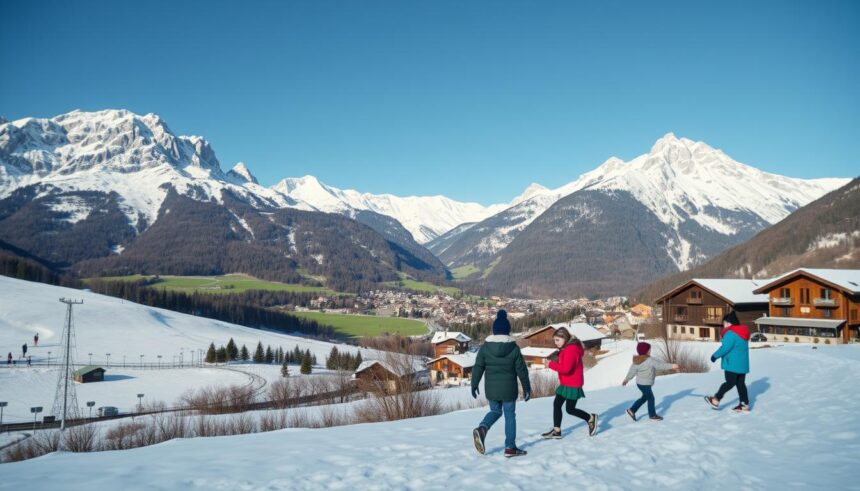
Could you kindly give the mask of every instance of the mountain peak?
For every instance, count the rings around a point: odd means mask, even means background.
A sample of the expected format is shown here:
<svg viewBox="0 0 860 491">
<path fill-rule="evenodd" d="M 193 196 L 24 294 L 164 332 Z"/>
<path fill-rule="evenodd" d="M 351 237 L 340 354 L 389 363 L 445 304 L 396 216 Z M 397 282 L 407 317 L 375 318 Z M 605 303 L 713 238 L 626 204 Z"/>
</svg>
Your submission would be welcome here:
<svg viewBox="0 0 860 491">
<path fill-rule="evenodd" d="M 248 183 L 259 184 L 258 180 L 256 178 L 250 171 L 245 164 L 246 163 L 239 161 L 227 174 Z"/>
<path fill-rule="evenodd" d="M 537 195 L 545 193 L 551 191 L 543 185 L 533 182 L 526 188 L 522 194 L 516 197 L 511 201 L 511 205 L 515 205 L 527 200 Z"/>
</svg>

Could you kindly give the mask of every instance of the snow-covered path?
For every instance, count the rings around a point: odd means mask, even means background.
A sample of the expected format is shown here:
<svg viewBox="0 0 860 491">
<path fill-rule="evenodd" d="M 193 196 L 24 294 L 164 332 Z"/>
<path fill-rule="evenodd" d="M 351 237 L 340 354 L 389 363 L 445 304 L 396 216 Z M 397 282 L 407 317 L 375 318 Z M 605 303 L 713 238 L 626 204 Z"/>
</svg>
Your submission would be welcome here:
<svg viewBox="0 0 860 491">
<path fill-rule="evenodd" d="M 518 404 L 519 444 L 530 453 L 525 457 L 508 461 L 502 455 L 503 430 L 501 422 L 488 434 L 488 455 L 478 455 L 472 446 L 470 432 L 483 415 L 484 409 L 467 410 L 431 418 L 324 429 L 291 429 L 261 434 L 175 441 L 135 450 L 89 454 L 56 454 L 0 467 L 0 487 L 23 489 L 419 489 L 606 489 L 783 489 L 787 488 L 860 489 L 856 476 L 856 457 L 860 451 L 860 417 L 855 402 L 860 384 L 853 375 L 860 362 L 860 346 L 829 347 L 787 346 L 752 351 L 753 372 L 748 380 L 753 407 L 751 414 L 734 414 L 727 408 L 737 402 L 735 392 L 726 397 L 722 411 L 708 409 L 702 397 L 715 391 L 723 376 L 719 369 L 702 375 L 676 375 L 659 378 L 655 387 L 659 412 L 667 418 L 664 422 L 632 421 L 623 413 L 638 393 L 634 387 L 615 387 L 589 392 L 581 407 L 601 413 L 598 435 L 589 439 L 583 424 L 566 416 L 562 441 L 543 441 L 538 435 L 551 425 L 551 400 L 546 398 Z"/>
</svg>

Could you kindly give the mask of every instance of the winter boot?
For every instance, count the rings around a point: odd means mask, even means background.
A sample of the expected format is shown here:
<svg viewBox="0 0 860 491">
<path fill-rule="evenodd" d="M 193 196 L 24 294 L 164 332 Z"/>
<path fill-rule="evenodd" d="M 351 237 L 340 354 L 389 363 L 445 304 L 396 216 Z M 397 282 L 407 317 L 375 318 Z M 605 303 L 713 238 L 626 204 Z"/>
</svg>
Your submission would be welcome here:
<svg viewBox="0 0 860 491">
<path fill-rule="evenodd" d="M 518 448 L 514 447 L 515 448 L 506 448 L 504 452 L 504 456 L 507 458 L 513 457 L 524 456 L 528 453 L 527 452 Z"/>
<path fill-rule="evenodd" d="M 633 421 L 637 421 L 635 414 L 632 409 L 628 408 L 626 411 L 626 412 L 630 417 Z"/>
<path fill-rule="evenodd" d="M 589 436 L 594 436 L 597 432 L 597 420 L 598 416 L 596 413 L 592 413 L 590 418 L 587 423 L 588 424 Z"/>
<path fill-rule="evenodd" d="M 540 435 L 545 439 L 561 439 L 562 437 L 561 432 L 554 429 L 554 428 L 549 431 L 541 434 L 543 435 Z"/>
<path fill-rule="evenodd" d="M 733 409 L 734 412 L 750 412 L 750 408 L 748 404 L 740 403 L 735 407 Z"/>
<path fill-rule="evenodd" d="M 485 454 L 485 450 L 484 441 L 487 433 L 487 429 L 483 426 L 479 426 L 473 430 L 473 439 L 476 450 L 481 454 Z"/>
<path fill-rule="evenodd" d="M 656 416 L 651 416 L 649 419 L 652 421 L 662 421 L 663 419 L 664 418 L 658 415 L 654 415 Z"/>
</svg>

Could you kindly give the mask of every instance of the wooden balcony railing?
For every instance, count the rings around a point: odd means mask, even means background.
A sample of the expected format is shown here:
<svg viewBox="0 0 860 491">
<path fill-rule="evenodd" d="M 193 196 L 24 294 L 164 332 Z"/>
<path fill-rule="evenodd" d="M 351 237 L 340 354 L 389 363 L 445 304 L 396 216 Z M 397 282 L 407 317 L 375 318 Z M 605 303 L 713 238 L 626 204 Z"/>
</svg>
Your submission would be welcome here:
<svg viewBox="0 0 860 491">
<path fill-rule="evenodd" d="M 813 304 L 817 307 L 837 307 L 837 303 L 835 299 L 827 298 L 813 298 Z"/>
<path fill-rule="evenodd" d="M 687 304 L 697 305 L 701 305 L 703 303 L 702 298 L 689 297 L 685 300 Z"/>
<path fill-rule="evenodd" d="M 794 303 L 792 298 L 790 297 L 772 297 L 771 300 L 772 305 L 781 306 L 792 306 Z"/>
</svg>

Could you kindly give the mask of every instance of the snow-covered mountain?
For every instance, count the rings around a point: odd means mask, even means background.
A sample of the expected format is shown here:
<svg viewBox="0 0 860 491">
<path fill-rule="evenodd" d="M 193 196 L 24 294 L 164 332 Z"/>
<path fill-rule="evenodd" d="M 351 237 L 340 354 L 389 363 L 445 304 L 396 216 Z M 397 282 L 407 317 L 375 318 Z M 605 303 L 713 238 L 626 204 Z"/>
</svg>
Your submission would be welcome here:
<svg viewBox="0 0 860 491">
<path fill-rule="evenodd" d="M 299 202 L 305 203 L 320 211 L 349 214 L 357 210 L 367 210 L 395 218 L 411 233 L 417 242 L 426 243 L 463 223 L 480 221 L 504 209 L 507 205 L 499 205 L 484 206 L 477 203 L 467 203 L 459 202 L 443 196 L 419 196 L 400 197 L 389 194 L 376 195 L 352 190 L 342 190 L 324 184 L 311 175 L 299 178 L 285 178 L 271 188 Z"/>
<path fill-rule="evenodd" d="M 706 260 L 707 256 L 689 233 L 691 225 L 728 237 L 749 235 L 749 228 L 754 227 L 753 233 L 784 218 L 794 210 L 847 183 L 849 179 L 830 178 L 820 179 L 798 179 L 767 173 L 734 160 L 723 152 L 702 142 L 697 142 L 668 133 L 654 144 L 650 151 L 627 162 L 614 157 L 574 181 L 553 190 L 534 183 L 504 211 L 463 231 L 459 240 L 453 243 L 449 235 L 446 250 L 439 256 L 449 267 L 491 260 L 502 251 L 532 222 L 562 198 L 581 190 L 618 191 L 628 192 L 674 232 L 665 238 L 670 257 L 680 271 Z M 432 241 L 428 246 L 433 251 L 436 247 Z"/>
</svg>

